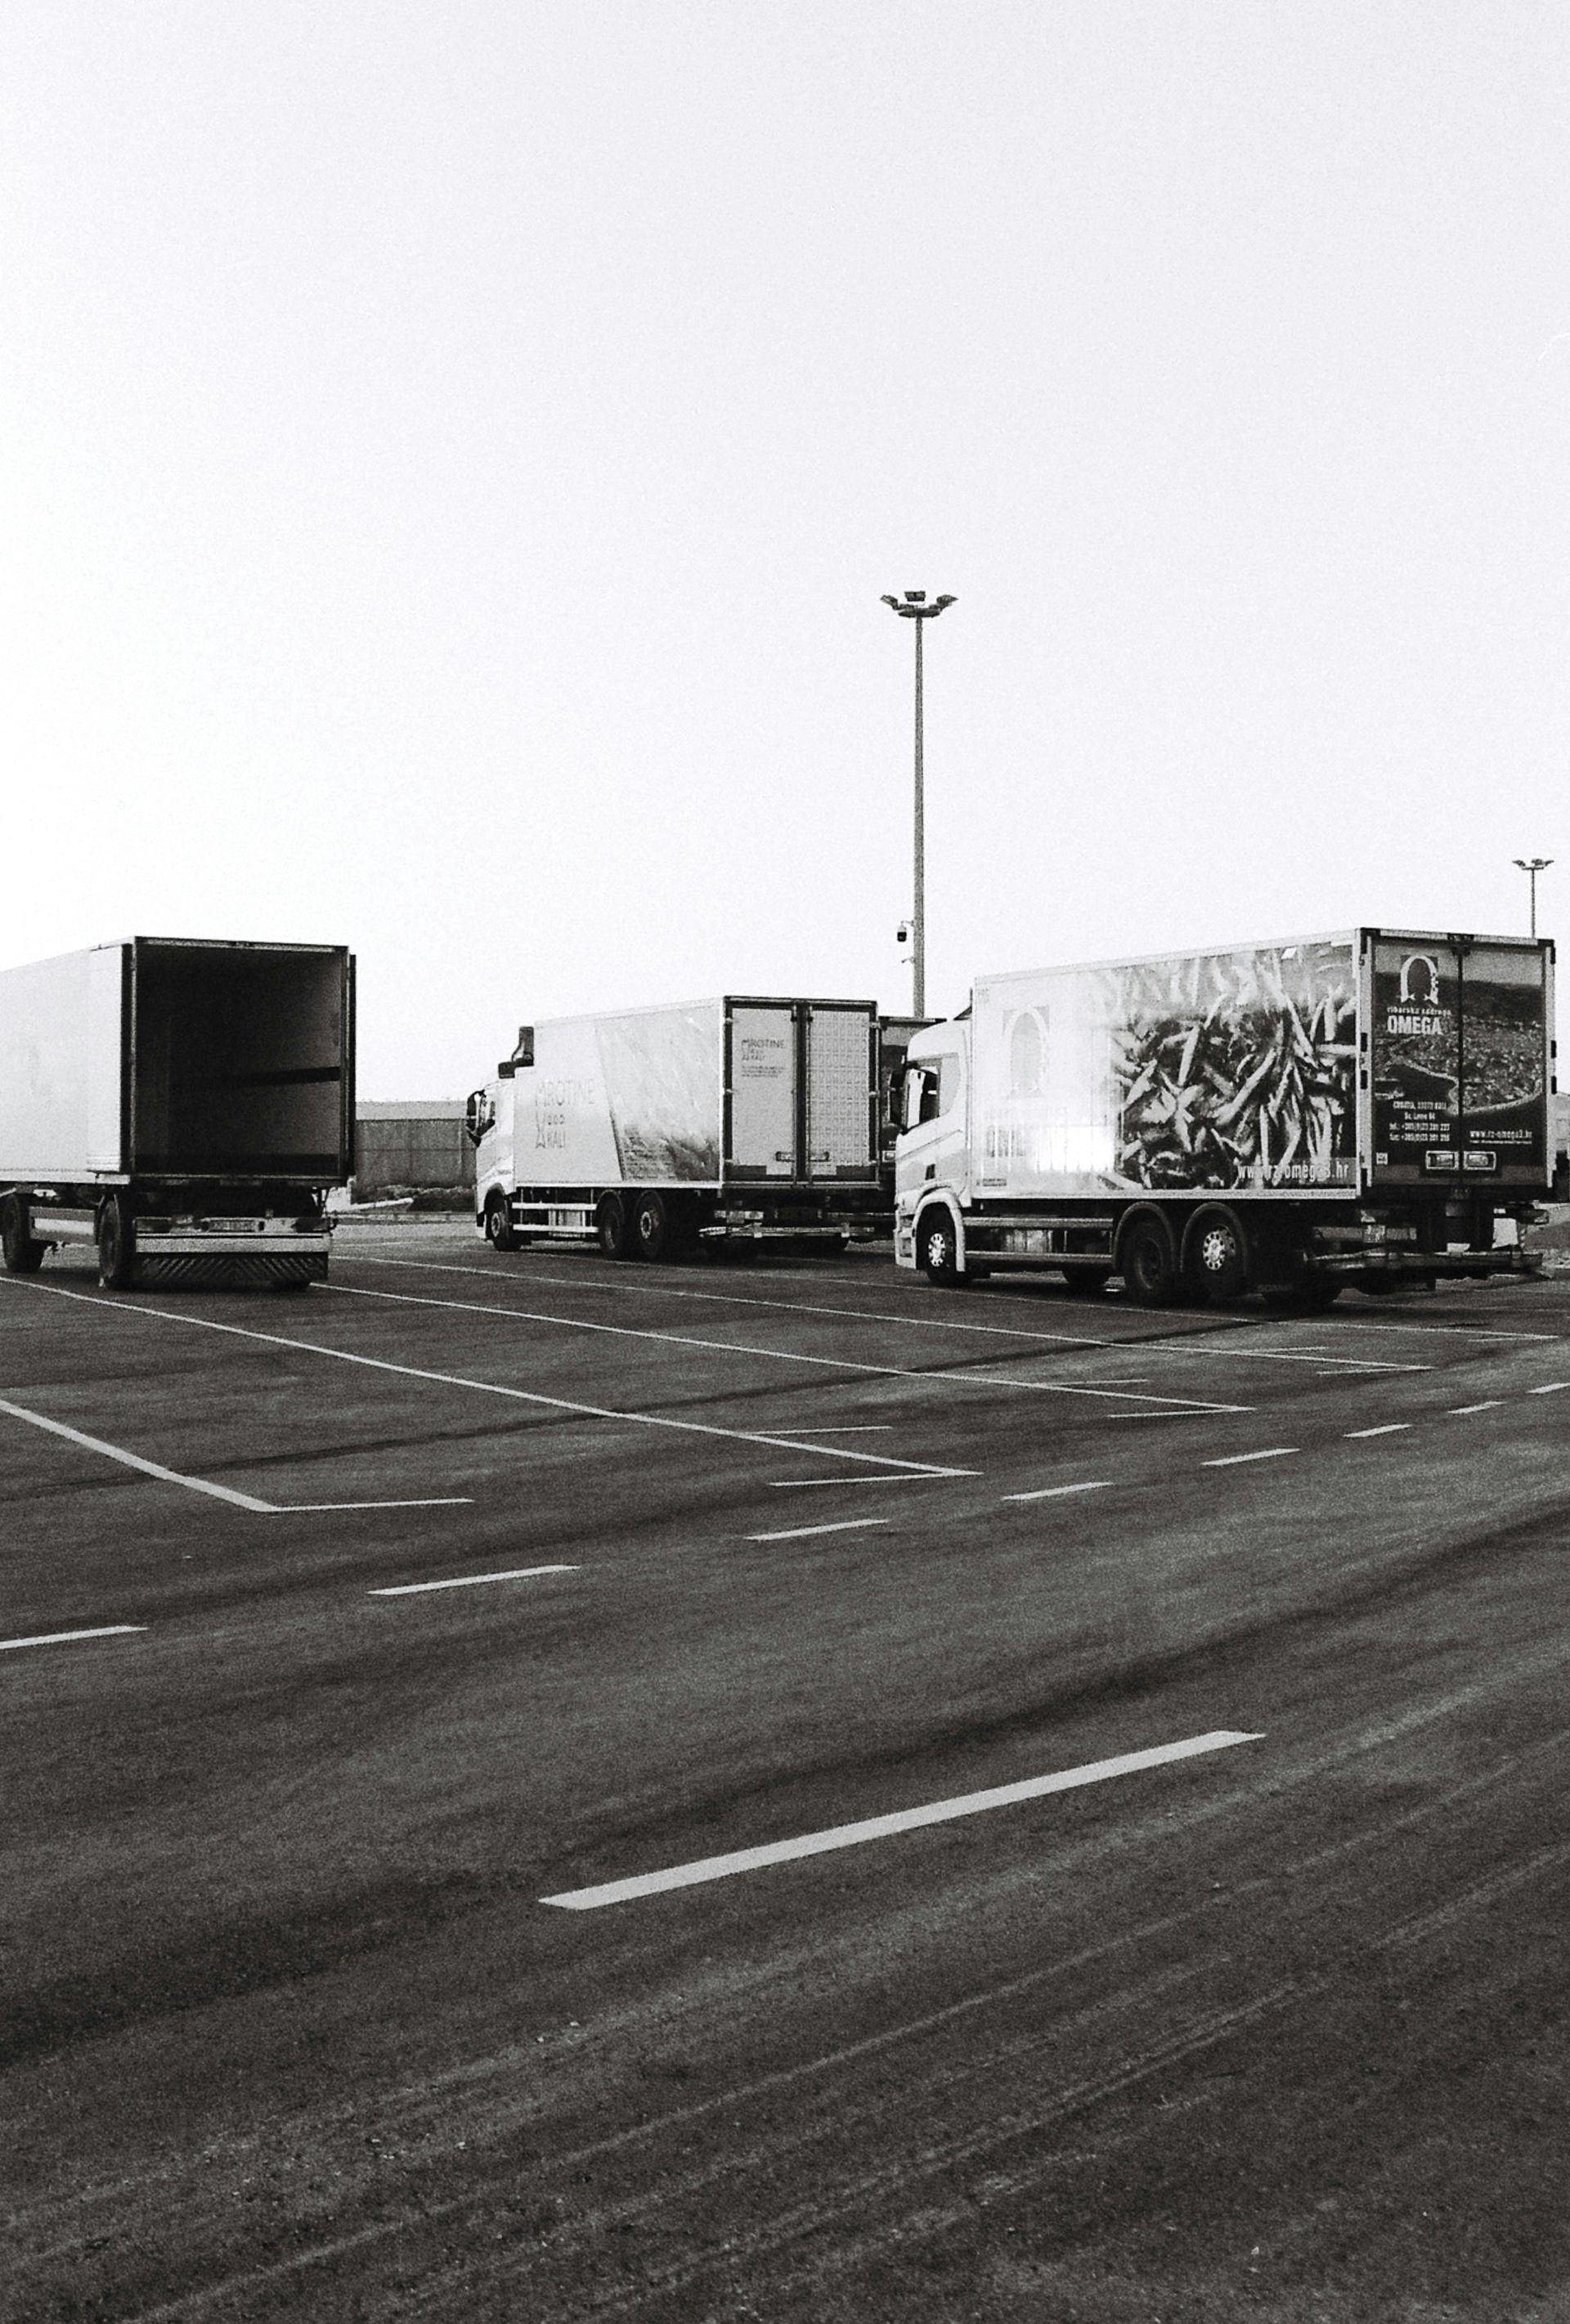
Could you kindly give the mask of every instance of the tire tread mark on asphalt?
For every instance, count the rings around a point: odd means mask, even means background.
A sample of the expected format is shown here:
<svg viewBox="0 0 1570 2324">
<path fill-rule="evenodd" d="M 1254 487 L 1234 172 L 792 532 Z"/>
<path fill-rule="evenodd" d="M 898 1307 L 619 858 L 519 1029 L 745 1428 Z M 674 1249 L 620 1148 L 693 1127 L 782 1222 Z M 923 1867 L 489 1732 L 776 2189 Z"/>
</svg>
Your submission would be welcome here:
<svg viewBox="0 0 1570 2324">
<path fill-rule="evenodd" d="M 633 2311 L 650 2299 L 685 2290 L 718 2264 L 728 2272 L 774 2256 L 873 2205 L 886 2213 L 889 2199 L 1011 2145 L 1134 2089 L 1165 2068 L 1206 2051 L 1284 2009 L 1316 2001 L 1345 1979 L 1351 1964 L 1385 1950 L 1408 1949 L 1507 1893 L 1557 1869 L 1570 1856 L 1570 1840 L 1544 1847 L 1523 1862 L 1471 1882 L 1438 1909 L 1405 1916 L 1316 1976 L 1288 1978 L 1239 2004 L 1202 2012 L 1162 2039 L 1120 2060 L 1107 2070 L 1056 2093 L 1049 2101 L 964 2135 L 932 2143 L 914 2161 L 883 2163 L 850 2181 L 837 2179 L 831 2199 L 803 2201 L 749 2235 L 730 2236 L 722 2254 L 704 2253 L 585 2304 L 577 2302 L 577 2314 L 598 2317 Z M 974 2196 L 968 2191 L 958 2200 L 888 2219 L 790 2272 L 769 2271 L 772 2300 L 830 2275 L 842 2275 L 897 2244 L 903 2249 L 947 2231 L 974 2214 Z M 1017 2194 L 1059 2163 L 1054 2151 L 1008 2172 L 989 2174 L 988 2195 Z M 831 2135 L 843 2117 L 836 2111 Z"/>
<path fill-rule="evenodd" d="M 1128 1950 L 1236 1908 L 1239 1898 L 1261 1895 L 1371 1848 L 1386 1849 L 1393 1834 L 1418 1827 L 1544 1758 L 1557 1759 L 1570 1738 L 1565 1728 L 1427 1801 L 1181 1910 L 1099 1941 L 1064 1959 L 965 1996 L 933 2012 L 601 2135 L 548 2159 L 552 2174 L 575 2172 L 633 2146 L 677 2135 L 728 2110 L 849 2069 Z M 310 2247 L 220 2278 L 138 2314 L 137 2324 L 175 2324 L 309 2269 L 331 2265 L 382 2241 L 452 2221 L 493 2201 L 495 2187 L 485 2185 L 420 2208 L 413 2216 L 374 2218 Z M 1360 1730 L 1269 1789 L 1312 1781 L 1388 1742 L 1522 1682 L 1519 1668 L 1504 1680 L 1463 1689 L 1372 1732 Z M 522 2049 L 449 2071 L 423 2085 L 414 2123 L 453 2090 L 512 2071 L 536 2053 Z M 1409 1928 L 1415 1942 L 1429 1922 L 1459 1918 L 1474 1900 L 1466 1889 L 1438 1908 L 1408 1916 L 1361 1948 L 1359 1953 L 1399 1944 Z M 193 2166 L 186 2163 L 84 2191 L 72 2200 L 78 2209 L 172 2182 Z M 472 2152 L 482 2135 L 492 2146 L 540 2117 L 540 2103 L 532 2099 L 503 2106 L 482 2134 L 468 2126 L 466 2142 Z M 1547 1868 L 1536 1858 L 1473 1883 L 1479 1904 L 1505 1886 L 1520 1886 Z M 254 2157 L 263 2143 L 254 2137 L 204 2150 L 196 2164 L 215 2168 L 221 2153 Z M 1564 1665 L 1561 1650 L 1532 1658 L 1536 1675 Z M 1196 1817 L 1206 1821 L 1233 1804 L 1227 1796 L 1198 1804 Z M 42 2260 L 78 2255 L 79 2237 L 35 2255 Z M 1538 1853 L 1556 1859 L 1570 1851 L 1567 1842 Z M 659 2208 L 664 2181 L 649 2194 L 645 2208 Z M 448 2144 L 439 2129 L 428 2136 L 439 2154 Z M 341 2188 L 335 2203 L 339 2217 L 352 2198 Z"/>
</svg>

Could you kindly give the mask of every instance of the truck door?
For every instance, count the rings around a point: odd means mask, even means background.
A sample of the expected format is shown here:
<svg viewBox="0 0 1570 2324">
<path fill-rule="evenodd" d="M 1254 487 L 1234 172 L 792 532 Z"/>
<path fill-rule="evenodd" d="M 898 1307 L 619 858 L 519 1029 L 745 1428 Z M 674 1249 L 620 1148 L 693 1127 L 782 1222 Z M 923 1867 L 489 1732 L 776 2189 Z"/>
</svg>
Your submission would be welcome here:
<svg viewBox="0 0 1570 2324">
<path fill-rule="evenodd" d="M 817 1177 L 872 1179 L 876 1174 L 874 1028 L 867 1010 L 808 1006 L 806 1010 L 808 1176 Z"/>
<path fill-rule="evenodd" d="M 1373 1180 L 1381 1185 L 1461 1182 L 1477 1188 L 1544 1186 L 1550 1174 L 1547 1124 L 1549 954 L 1547 945 L 1379 935 L 1373 941 L 1369 1010 Z"/>
<path fill-rule="evenodd" d="M 734 1005 L 729 1017 L 729 1120 L 728 1161 L 732 1174 L 745 1177 L 790 1178 L 798 1174 L 799 1135 L 797 1093 L 797 1062 L 794 1012 L 789 1003 Z"/>
</svg>

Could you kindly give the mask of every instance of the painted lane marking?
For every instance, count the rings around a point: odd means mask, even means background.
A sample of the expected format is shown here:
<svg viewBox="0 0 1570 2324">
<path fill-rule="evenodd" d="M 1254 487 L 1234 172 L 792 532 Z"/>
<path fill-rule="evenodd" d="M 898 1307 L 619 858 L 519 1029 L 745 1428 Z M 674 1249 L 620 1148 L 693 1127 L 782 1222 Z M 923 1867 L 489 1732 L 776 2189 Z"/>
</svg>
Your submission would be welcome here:
<svg viewBox="0 0 1570 2324">
<path fill-rule="evenodd" d="M 587 1910 L 723 1878 L 763 1867 L 854 1846 L 892 1835 L 1116 1778 L 1149 1768 L 1262 1738 L 1262 1732 L 1214 1730 L 1184 1740 L 1113 1757 L 1053 1774 L 775 1842 L 541 1898 L 540 1903 L 570 1910 Z"/>
<path fill-rule="evenodd" d="M 149 1627 L 143 1625 L 114 1625 L 0 1640 L 0 1652 L 21 1648 L 106 1637 L 143 1633 Z"/>
<path fill-rule="evenodd" d="M 1498 1408 L 1502 1399 L 1489 1399 L 1458 1407 L 1448 1408 L 1447 1416 L 1463 1416 L 1492 1408 Z"/>
<path fill-rule="evenodd" d="M 527 1282 L 590 1294 L 658 1296 L 804 1314 L 822 1320 L 873 1322 L 903 1325 L 914 1329 L 990 1336 L 1068 1348 L 1145 1351 L 1180 1357 L 1305 1362 L 1312 1358 L 1298 1351 L 1214 1346 L 1226 1330 L 1255 1332 L 1276 1327 L 1233 1318 L 1226 1326 L 1194 1331 L 1188 1342 L 1150 1337 L 1108 1338 L 1040 1331 L 905 1312 L 867 1311 L 834 1305 L 708 1291 L 625 1277 L 614 1282 L 602 1277 L 559 1278 L 530 1274 Z M 425 1271 L 453 1272 L 493 1284 L 496 1277 L 492 1268 L 381 1257 L 356 1252 L 348 1255 L 355 1262 Z M 1427 1371 L 1431 1366 L 1375 1358 L 1347 1357 L 1338 1360 L 1350 1370 Z M 342 1290 L 359 1287 L 335 1284 L 312 1287 Z M 994 1302 L 1009 1296 L 993 1293 Z"/>
<path fill-rule="evenodd" d="M 118 1315 L 133 1314 L 167 1323 L 203 1329 L 401 1377 L 492 1395 L 539 1407 L 585 1416 L 803 1452 L 925 1476 L 954 1478 L 975 1475 L 975 1471 L 910 1461 L 847 1448 L 801 1443 L 790 1437 L 751 1432 L 663 1416 L 596 1406 L 469 1378 L 403 1364 L 171 1310 L 151 1309 L 121 1298 L 110 1303 L 101 1297 L 23 1279 L 0 1277 L 0 1283 L 78 1302 Z M 226 1489 L 209 1486 L 201 1489 L 224 1495 Z"/>
<path fill-rule="evenodd" d="M 223 1485 L 190 1477 L 0 1397 L 0 1411 L 162 1481 L 211 1497 L 254 1512 L 272 1513 L 273 1505 Z"/>
<path fill-rule="evenodd" d="M 444 1497 L 439 1499 L 385 1500 L 329 1504 L 275 1504 L 212 1481 L 190 1477 L 0 1397 L 0 1410 L 158 1480 L 210 1496 L 259 1514 L 291 1514 L 323 1511 L 470 1505 L 473 1497 Z"/>
<path fill-rule="evenodd" d="M 883 1526 L 891 1521 L 885 1518 L 848 1519 L 808 1526 L 763 1532 L 752 1535 L 745 1538 L 756 1543 L 793 1540 Z"/>
<path fill-rule="evenodd" d="M 1288 1447 L 1276 1447 L 1205 1461 L 1201 1465 L 1217 1467 L 1238 1465 L 1290 1456 L 1301 1448 Z"/>
<path fill-rule="evenodd" d="M 1413 1424 L 1386 1424 L 1381 1425 L 1344 1433 L 1348 1440 L 1379 1437 L 1395 1433 L 1407 1433 Z"/>
<path fill-rule="evenodd" d="M 813 1435 L 860 1433 L 892 1433 L 893 1424 L 854 1424 L 837 1425 L 823 1424 L 805 1427 L 799 1433 Z"/>
<path fill-rule="evenodd" d="M 825 1477 L 771 1480 L 771 1489 L 794 1489 L 827 1487 L 845 1489 L 853 1486 L 887 1485 L 943 1480 L 943 1472 L 936 1472 L 931 1476 L 877 1475 L 848 1478 L 842 1475 Z M 804 1449 L 830 1450 L 827 1446 Z M 972 1471 L 956 1473 L 975 1474 Z"/>
<path fill-rule="evenodd" d="M 1528 1390 L 1529 1395 L 1543 1396 L 1564 1391 L 1570 1388 L 1570 1382 L 1554 1382 Z"/>
<path fill-rule="evenodd" d="M 402 1499 L 354 1501 L 343 1503 L 272 1505 L 277 1514 L 292 1514 L 458 1506 L 473 1506 L 474 1496 L 462 1496 Z"/>
<path fill-rule="evenodd" d="M 1089 1480 L 1081 1482 L 1004 1495 L 1001 1499 L 1006 1502 L 1027 1503 L 1055 1498 L 1071 1496 L 1111 1488 L 1113 1480 Z"/>
<path fill-rule="evenodd" d="M 872 1376 L 993 1388 L 1003 1387 L 1038 1394 L 1112 1399 L 1194 1411 L 1240 1413 L 1253 1407 L 1191 1397 L 1178 1397 L 1012 1378 L 1006 1375 L 868 1363 L 847 1358 L 817 1355 L 736 1342 L 715 1342 L 691 1335 L 607 1323 L 467 1300 L 452 1300 L 378 1291 L 361 1286 L 330 1284 L 319 1287 L 344 1296 L 472 1314 L 498 1315 L 565 1330 L 644 1341 L 734 1358 L 744 1356 Z"/>
<path fill-rule="evenodd" d="M 448 1579 L 417 1584 L 385 1586 L 369 1590 L 366 1594 L 378 1597 L 394 1597 L 476 1586 L 487 1583 L 580 1571 L 577 1565 L 555 1563 L 471 1576 Z"/>
</svg>

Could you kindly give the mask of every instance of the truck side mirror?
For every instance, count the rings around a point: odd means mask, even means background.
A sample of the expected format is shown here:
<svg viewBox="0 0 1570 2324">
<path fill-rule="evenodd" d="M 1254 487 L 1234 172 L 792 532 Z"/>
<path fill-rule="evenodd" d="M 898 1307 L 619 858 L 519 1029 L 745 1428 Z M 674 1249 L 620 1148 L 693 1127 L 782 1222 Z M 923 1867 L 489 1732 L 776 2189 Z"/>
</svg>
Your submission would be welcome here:
<svg viewBox="0 0 1570 2324">
<path fill-rule="evenodd" d="M 531 1068 L 534 1063 L 534 1028 L 531 1026 L 520 1026 L 511 1062 L 513 1068 Z"/>
</svg>

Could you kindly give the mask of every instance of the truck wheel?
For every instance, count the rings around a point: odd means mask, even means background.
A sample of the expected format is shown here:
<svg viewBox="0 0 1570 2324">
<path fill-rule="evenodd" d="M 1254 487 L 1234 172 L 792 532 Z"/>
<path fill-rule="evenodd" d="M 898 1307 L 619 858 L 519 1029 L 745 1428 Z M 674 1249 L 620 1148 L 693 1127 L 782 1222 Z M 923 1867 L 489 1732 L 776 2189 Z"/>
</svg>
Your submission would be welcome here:
<svg viewBox="0 0 1570 2324">
<path fill-rule="evenodd" d="M 1239 1298 L 1249 1286 L 1249 1261 L 1242 1227 L 1234 1214 L 1222 1206 L 1200 1210 L 1191 1223 L 1185 1240 L 1186 1269 L 1196 1296 L 1204 1302 L 1224 1303 Z"/>
<path fill-rule="evenodd" d="M 120 1192 L 106 1196 L 100 1209 L 97 1225 L 97 1240 L 100 1286 L 116 1290 L 130 1286 L 135 1261 L 134 1219 L 128 1198 Z"/>
<path fill-rule="evenodd" d="M 957 1240 L 953 1222 L 943 1210 L 933 1210 L 923 1215 L 917 1228 L 916 1243 L 919 1262 L 931 1285 L 954 1288 L 965 1281 L 959 1271 Z"/>
<path fill-rule="evenodd" d="M 1179 1291 L 1179 1275 L 1170 1235 L 1164 1222 L 1152 1216 L 1136 1220 L 1125 1231 L 1121 1254 L 1121 1270 L 1128 1295 L 1134 1304 L 1150 1308 L 1160 1308 L 1174 1305 Z"/>
<path fill-rule="evenodd" d="M 635 1196 L 632 1208 L 631 1233 L 637 1257 L 652 1264 L 679 1257 L 681 1243 L 680 1224 L 676 1208 L 657 1190 L 645 1190 Z"/>
<path fill-rule="evenodd" d="M 0 1213 L 0 1234 L 5 1271 L 14 1275 L 35 1273 L 42 1265 L 48 1245 L 32 1237 L 27 1210 L 19 1197 L 7 1198 Z"/>
<path fill-rule="evenodd" d="M 500 1252 L 510 1252 L 519 1248 L 519 1240 L 512 1223 L 508 1201 L 505 1195 L 499 1191 L 493 1191 L 486 1198 L 484 1213 L 484 1232 L 492 1248 Z"/>
<path fill-rule="evenodd" d="M 613 1190 L 601 1196 L 596 1210 L 596 1235 L 601 1253 L 609 1258 L 624 1259 L 632 1255 L 633 1249 L 631 1222 L 628 1207 L 620 1193 Z"/>
</svg>

